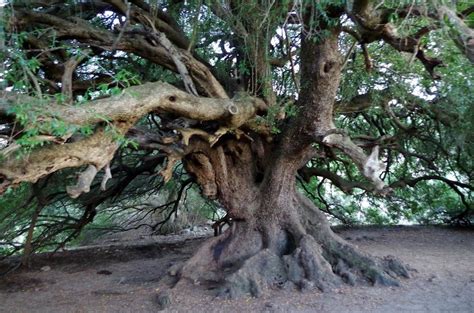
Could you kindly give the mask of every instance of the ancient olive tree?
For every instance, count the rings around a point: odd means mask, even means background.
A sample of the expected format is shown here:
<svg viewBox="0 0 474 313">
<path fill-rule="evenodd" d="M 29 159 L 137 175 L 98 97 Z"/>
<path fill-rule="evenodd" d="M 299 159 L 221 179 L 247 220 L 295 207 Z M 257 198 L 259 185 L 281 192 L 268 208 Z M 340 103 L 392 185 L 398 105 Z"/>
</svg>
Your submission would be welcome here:
<svg viewBox="0 0 474 313">
<path fill-rule="evenodd" d="M 474 7 L 434 1 L 275 1 L 265 0 L 239 1 L 49 0 L 11 1 L 3 7 L 2 68 L 3 97 L 0 104 L 2 143 L 0 171 L 0 192 L 11 193 L 25 183 L 35 183 L 28 199 L 38 202 L 34 217 L 57 196 L 40 192 L 52 179 L 65 185 L 67 168 L 79 168 L 75 183 L 61 189 L 81 203 L 84 213 L 74 226 L 78 230 L 94 218 L 96 206 L 119 195 L 139 177 L 161 177 L 164 182 L 177 178 L 172 173 L 181 163 L 191 179 L 199 185 L 203 195 L 220 203 L 233 225 L 226 232 L 207 241 L 193 257 L 171 273 L 184 281 L 218 283 L 223 293 L 259 295 L 268 286 L 293 285 L 297 287 L 327 289 L 343 283 L 397 285 L 399 277 L 409 277 L 406 268 L 392 257 L 381 259 L 367 255 L 332 232 L 324 214 L 301 191 L 311 181 L 328 181 L 345 193 L 363 191 L 379 197 L 393 197 L 399 188 L 433 181 L 447 187 L 463 205 L 458 218 L 467 218 L 472 212 L 470 197 L 472 173 L 470 135 L 455 137 L 469 127 L 469 102 L 466 95 L 473 89 L 471 64 L 474 60 L 474 35 L 468 18 Z M 32 236 L 36 224 L 32 221 L 27 236 Z"/>
</svg>

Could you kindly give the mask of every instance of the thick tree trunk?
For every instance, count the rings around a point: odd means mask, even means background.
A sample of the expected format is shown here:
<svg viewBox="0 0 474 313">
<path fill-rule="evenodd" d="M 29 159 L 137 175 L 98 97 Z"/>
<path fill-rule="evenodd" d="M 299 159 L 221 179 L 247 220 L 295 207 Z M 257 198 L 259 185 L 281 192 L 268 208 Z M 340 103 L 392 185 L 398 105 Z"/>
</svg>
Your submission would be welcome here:
<svg viewBox="0 0 474 313">
<path fill-rule="evenodd" d="M 318 8 L 304 5 L 302 27 L 300 65 L 301 88 L 297 103 L 298 114 L 282 131 L 281 136 L 270 143 L 250 131 L 247 122 L 275 102 L 267 46 L 279 19 L 276 14 L 266 14 L 268 37 L 254 31 L 264 25 L 258 10 L 248 12 L 248 20 L 243 16 L 243 23 L 236 23 L 236 33 L 243 38 L 250 53 L 244 53 L 246 62 L 252 67 L 251 92 L 267 100 L 238 96 L 231 100 L 206 66 L 192 57 L 189 52 L 173 46 L 175 36 L 149 32 L 123 32 L 120 41 L 113 33 L 80 25 L 48 14 L 25 9 L 17 12 L 16 18 L 32 23 L 40 22 L 60 30 L 62 38 L 77 38 L 86 43 L 92 38 L 103 46 L 124 51 L 129 51 L 181 74 L 187 89 L 195 93 L 193 83 L 203 95 L 214 97 L 208 98 L 192 96 L 168 84 L 150 83 L 129 88 L 116 97 L 95 100 L 85 106 L 76 107 L 51 105 L 49 114 L 36 114 L 46 123 L 58 119 L 70 125 L 95 125 L 103 122 L 104 117 L 113 124 L 119 134 L 126 134 L 139 119 L 151 112 L 172 114 L 197 121 L 218 123 L 219 127 L 215 133 L 209 134 L 202 129 L 179 129 L 185 146 L 184 151 L 169 148 L 168 165 L 162 173 L 166 180 L 170 178 L 174 162 L 182 157 L 188 172 L 194 174 L 205 196 L 219 200 L 233 221 L 232 227 L 222 235 L 207 242 L 178 272 L 181 280 L 206 283 L 218 283 L 222 293 L 233 297 L 242 294 L 260 295 L 267 288 L 274 286 L 329 289 L 343 282 L 354 284 L 364 282 L 387 284 L 397 284 L 397 276 L 408 276 L 405 268 L 393 259 L 377 259 L 360 252 L 331 232 L 323 214 L 297 192 L 295 178 L 298 169 L 309 160 L 316 144 L 336 147 L 348 155 L 363 169 L 366 159 L 363 151 L 346 138 L 334 131 L 333 110 L 341 75 L 342 64 L 338 46 L 339 28 L 325 20 L 332 17 L 337 22 L 343 11 L 335 6 L 326 12 L 317 13 Z M 71 194 L 75 196 L 87 191 L 96 173 L 110 162 L 118 147 L 112 135 L 101 128 L 93 135 L 83 139 L 45 147 L 22 159 L 10 157 L 0 166 L 0 193 L 8 186 L 27 181 L 31 182 L 63 168 L 88 165 L 88 170 L 80 175 L 78 183 Z M 214 7 L 217 16 L 233 16 L 216 3 Z M 195 137 L 208 138 L 204 142 Z M 234 141 L 232 131 L 239 139 Z M 276 18 L 272 27 L 272 15 Z"/>
<path fill-rule="evenodd" d="M 389 285 L 397 285 L 399 276 L 408 277 L 408 273 L 402 265 L 392 258 L 378 259 L 361 252 L 332 232 L 323 213 L 318 210 L 312 203 L 297 192 L 295 186 L 295 174 L 298 165 L 275 157 L 266 164 L 259 158 L 256 146 L 264 144 L 255 140 L 250 143 L 228 141 L 215 149 L 200 149 L 198 154 L 190 157 L 186 163 L 188 171 L 194 174 L 206 193 L 217 198 L 227 208 L 229 216 L 233 219 L 233 224 L 225 233 L 206 242 L 192 258 L 186 262 L 176 274 L 183 281 L 190 281 L 196 284 L 208 284 L 217 288 L 220 294 L 235 297 L 247 294 L 258 297 L 268 288 L 289 288 L 306 289 L 317 288 L 323 291 L 333 288 L 345 282 L 352 285 L 362 283 Z M 261 166 L 270 169 L 262 177 Z"/>
<path fill-rule="evenodd" d="M 190 280 L 195 283 L 213 283 L 219 286 L 220 293 L 234 297 L 244 294 L 259 296 L 267 288 L 276 287 L 317 288 L 324 291 L 345 282 L 352 285 L 362 283 L 398 285 L 398 277 L 408 277 L 408 273 L 404 266 L 392 258 L 379 259 L 363 253 L 333 233 L 324 216 L 312 203 L 297 192 L 295 177 L 298 169 L 305 165 L 314 151 L 314 142 L 324 143 L 323 138 L 335 127 L 333 123 L 333 106 L 340 80 L 341 60 L 337 46 L 338 32 L 334 31 L 314 39 L 309 32 L 302 35 L 302 87 L 298 102 L 299 114 L 273 143 L 268 143 L 256 135 L 248 141 L 244 138 L 238 141 L 224 138 L 213 149 L 204 143 L 185 158 L 187 171 L 195 175 L 205 195 L 218 199 L 227 210 L 229 217 L 233 219 L 233 226 L 220 236 L 208 241 L 178 272 L 181 281 Z"/>
</svg>

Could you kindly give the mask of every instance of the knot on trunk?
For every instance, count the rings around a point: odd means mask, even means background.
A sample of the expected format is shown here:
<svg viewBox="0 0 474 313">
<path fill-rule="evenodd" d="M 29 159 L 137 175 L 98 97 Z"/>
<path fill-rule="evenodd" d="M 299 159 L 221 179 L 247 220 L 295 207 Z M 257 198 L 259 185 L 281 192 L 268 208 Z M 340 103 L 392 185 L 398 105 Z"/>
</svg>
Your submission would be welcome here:
<svg viewBox="0 0 474 313">
<path fill-rule="evenodd" d="M 218 192 L 218 188 L 216 182 L 215 172 L 211 163 L 208 157 L 202 153 L 194 153 L 187 159 L 185 164 L 187 172 L 194 174 L 200 186 L 201 186 L 203 195 L 204 195 L 211 199 L 216 199 Z"/>
</svg>

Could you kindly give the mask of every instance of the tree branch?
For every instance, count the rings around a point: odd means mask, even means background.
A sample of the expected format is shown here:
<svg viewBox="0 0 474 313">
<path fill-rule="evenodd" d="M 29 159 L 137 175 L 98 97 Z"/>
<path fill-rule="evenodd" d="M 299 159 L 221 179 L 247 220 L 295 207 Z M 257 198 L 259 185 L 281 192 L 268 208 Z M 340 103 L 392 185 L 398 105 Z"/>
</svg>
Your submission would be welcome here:
<svg viewBox="0 0 474 313">
<path fill-rule="evenodd" d="M 314 168 L 304 167 L 298 171 L 304 181 L 309 182 L 310 178 L 314 176 L 322 177 L 328 179 L 338 188 L 345 193 L 352 194 L 353 189 L 357 188 L 368 191 L 372 191 L 375 189 L 373 185 L 362 182 L 355 181 L 351 180 L 347 180 L 333 172 L 319 168 Z"/>
<path fill-rule="evenodd" d="M 467 26 L 461 18 L 452 10 L 446 6 L 440 6 L 438 9 L 439 20 L 443 20 L 446 18 L 449 22 L 450 26 L 454 29 L 454 40 L 456 44 L 472 63 L 474 63 L 474 30 Z M 473 10 L 473 6 L 469 9 Z"/>
<path fill-rule="evenodd" d="M 148 33 L 140 29 L 123 32 L 122 38 L 119 43 L 115 34 L 109 31 L 94 27 L 86 21 L 77 17 L 66 19 L 44 13 L 27 10 L 16 11 L 16 17 L 20 22 L 18 26 L 29 24 L 54 26 L 55 32 L 51 40 L 66 38 L 68 39 L 73 38 L 88 45 L 106 50 L 118 49 L 126 52 L 130 52 L 143 57 L 170 70 L 179 72 L 173 59 L 173 54 L 162 46 L 157 47 L 151 43 L 147 38 Z M 179 51 L 180 58 L 179 61 L 184 64 L 192 79 L 197 84 L 197 88 L 203 95 L 220 98 L 229 98 L 222 85 L 217 80 L 206 65 L 199 61 L 187 50 L 176 47 L 174 51 Z M 148 21 L 145 25 L 149 25 Z"/>
<path fill-rule="evenodd" d="M 329 132 L 329 134 L 325 136 L 322 141 L 324 144 L 330 147 L 335 147 L 351 158 L 365 177 L 369 179 L 375 185 L 375 189 L 382 194 L 386 194 L 389 190 L 386 189 L 386 186 L 379 176 L 382 171 L 383 165 L 378 158 L 379 157 L 378 152 L 379 147 L 375 146 L 371 154 L 367 157 L 362 149 L 353 142 L 350 137 L 343 133 L 339 133 Z"/>
<path fill-rule="evenodd" d="M 73 79 L 72 81 L 73 74 L 78 65 L 87 57 L 87 54 L 82 54 L 78 56 L 70 58 L 69 60 L 64 63 L 64 70 L 61 81 L 62 87 L 62 92 L 65 98 L 65 103 L 71 103 L 73 100 Z"/>
<path fill-rule="evenodd" d="M 200 98 L 190 95 L 167 83 L 147 83 L 139 86 L 135 86 L 125 89 L 120 95 L 93 101 L 89 103 L 77 106 L 61 106 L 54 104 L 49 105 L 46 112 L 39 111 L 37 119 L 47 124 L 53 119 L 64 121 L 68 125 L 93 125 L 107 121 L 112 127 L 114 131 L 106 131 L 102 126 L 91 136 L 78 141 L 61 144 L 50 144 L 34 151 L 29 155 L 19 158 L 10 155 L 0 166 L 0 175 L 3 179 L 0 194 L 9 185 L 15 185 L 21 182 L 34 182 L 44 176 L 64 168 L 86 165 L 93 165 L 99 171 L 111 161 L 118 146 L 116 142 L 117 135 L 125 135 L 132 126 L 143 116 L 151 112 L 169 113 L 200 121 L 217 121 L 227 129 L 237 129 L 255 116 L 256 112 L 266 106 L 261 99 L 250 97 L 240 97 L 232 100 L 228 99 Z M 20 97 L 16 100 L 21 104 L 26 98 Z M 29 102 L 34 98 L 27 98 Z"/>
<path fill-rule="evenodd" d="M 420 38 L 438 27 L 435 25 L 431 25 L 424 27 L 414 34 L 404 37 L 398 36 L 392 24 L 388 22 L 388 16 L 391 10 L 379 10 L 369 1 L 352 1 L 347 12 L 351 18 L 358 26 L 362 43 L 370 43 L 382 39 L 398 51 L 411 53 L 422 62 L 426 69 L 435 80 L 441 78 L 435 71 L 435 67 L 443 65 L 442 61 L 432 57 L 428 57 L 420 43 Z M 409 12 L 412 12 L 413 7 L 409 7 Z"/>
</svg>

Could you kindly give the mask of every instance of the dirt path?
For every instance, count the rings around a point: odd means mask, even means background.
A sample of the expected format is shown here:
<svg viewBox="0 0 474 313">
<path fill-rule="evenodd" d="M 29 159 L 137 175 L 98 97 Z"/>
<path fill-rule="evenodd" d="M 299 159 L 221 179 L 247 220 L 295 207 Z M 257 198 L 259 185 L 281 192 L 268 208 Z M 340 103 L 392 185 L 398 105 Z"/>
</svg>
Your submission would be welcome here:
<svg viewBox="0 0 474 313">
<path fill-rule="evenodd" d="M 286 290 L 278 290 L 259 299 L 247 298 L 236 300 L 215 299 L 211 290 L 206 290 L 201 286 L 193 286 L 171 291 L 172 304 L 166 312 L 381 312 L 385 313 L 406 312 L 443 312 L 474 313 L 474 230 L 426 227 L 406 227 L 366 228 L 339 231 L 340 235 L 374 255 L 394 255 L 417 270 L 412 279 L 403 281 L 401 287 L 395 288 L 369 287 L 345 287 L 329 293 L 322 293 L 315 291 L 304 293 Z M 159 281 L 169 267 L 176 262 L 188 258 L 199 245 L 202 239 L 184 241 L 149 241 L 145 244 L 84 249 L 76 251 L 63 252 L 50 260 L 40 257 L 32 269 L 15 273 L 0 279 L 0 312 L 157 312 L 156 299 L 161 287 Z M 40 270 L 45 266 L 49 266 L 51 270 Z"/>
</svg>

